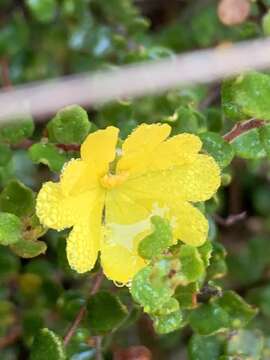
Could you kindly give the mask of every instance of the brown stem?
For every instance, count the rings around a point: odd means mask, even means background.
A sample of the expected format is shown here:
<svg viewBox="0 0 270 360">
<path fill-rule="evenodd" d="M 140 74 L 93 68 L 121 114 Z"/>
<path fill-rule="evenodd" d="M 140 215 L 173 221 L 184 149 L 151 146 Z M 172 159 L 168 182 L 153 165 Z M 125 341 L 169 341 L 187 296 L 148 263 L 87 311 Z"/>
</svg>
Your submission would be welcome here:
<svg viewBox="0 0 270 360">
<path fill-rule="evenodd" d="M 222 226 L 227 227 L 234 225 L 236 223 L 245 219 L 247 215 L 246 211 L 245 211 L 238 214 L 232 214 L 230 215 L 226 218 L 225 219 L 216 214 L 214 217 L 217 223 Z"/>
<path fill-rule="evenodd" d="M 96 339 L 96 346 L 95 344 L 96 350 L 96 360 L 103 360 L 102 351 L 102 338 L 101 336 L 97 336 Z"/>
<path fill-rule="evenodd" d="M 57 143 L 59 144 L 55 144 L 56 147 L 63 150 L 67 152 L 68 151 L 79 151 L 80 149 L 80 145 L 74 144 L 63 144 Z M 15 149 L 26 149 L 26 150 L 32 146 L 35 142 L 31 140 L 27 139 L 26 139 L 19 144 L 11 146 Z"/>
<path fill-rule="evenodd" d="M 255 128 L 259 128 L 265 125 L 267 123 L 263 120 L 255 119 L 251 119 L 246 121 L 237 123 L 233 128 L 233 129 L 223 136 L 224 140 L 230 142 L 242 134 L 250 130 Z"/>
<path fill-rule="evenodd" d="M 9 76 L 9 67 L 8 60 L 6 58 L 2 58 L 0 61 L 1 68 L 1 72 L 3 87 L 7 89 L 11 89 L 13 86 Z"/>
<path fill-rule="evenodd" d="M 5 348 L 13 344 L 20 338 L 22 334 L 22 330 L 20 326 L 19 325 L 15 327 L 14 327 L 10 333 L 4 337 L 0 339 L 0 350 Z"/>
<path fill-rule="evenodd" d="M 74 321 L 69 328 L 64 338 L 63 342 L 66 347 L 75 333 L 79 325 L 83 319 L 86 313 L 86 306 L 83 306 L 79 311 Z M 102 283 L 103 279 L 103 272 L 101 271 L 96 275 L 93 286 L 91 290 L 90 295 L 94 295 L 99 289 Z"/>
</svg>

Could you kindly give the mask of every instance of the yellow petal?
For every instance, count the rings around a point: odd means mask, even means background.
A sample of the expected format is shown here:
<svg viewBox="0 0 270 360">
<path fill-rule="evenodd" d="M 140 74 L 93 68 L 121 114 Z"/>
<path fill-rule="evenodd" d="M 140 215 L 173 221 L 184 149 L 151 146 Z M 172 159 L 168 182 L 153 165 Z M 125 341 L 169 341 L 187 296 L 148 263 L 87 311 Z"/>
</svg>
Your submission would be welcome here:
<svg viewBox="0 0 270 360">
<path fill-rule="evenodd" d="M 147 162 L 153 151 L 157 146 L 169 136 L 171 129 L 170 125 L 164 124 L 153 124 L 149 125 L 145 124 L 142 124 L 134 130 L 130 136 L 126 139 L 122 147 L 122 156 L 118 162 L 117 167 L 117 172 L 125 171 L 127 170 L 131 173 L 137 172 L 146 167 L 145 162 Z"/>
<path fill-rule="evenodd" d="M 198 154 L 192 162 L 184 164 L 181 166 L 175 166 L 169 169 L 165 170 L 150 172 L 134 178 L 128 179 L 125 183 L 121 185 L 121 191 L 130 196 L 134 201 L 138 201 L 142 199 L 155 199 L 164 203 L 164 202 L 174 200 L 185 200 L 195 202 L 207 200 L 215 193 L 220 185 L 220 169 L 212 157 L 205 155 Z"/>
<path fill-rule="evenodd" d="M 130 251 L 125 247 L 120 245 L 108 244 L 103 244 L 101 251 L 101 262 L 105 275 L 110 279 L 117 282 L 124 284 L 128 283 L 139 270 L 146 265 L 144 260 L 135 253 Z"/>
<path fill-rule="evenodd" d="M 46 226 L 57 230 L 61 230 L 68 227 L 72 226 L 72 214 L 69 207 L 63 206 L 63 202 L 65 198 L 59 183 L 47 182 L 42 187 L 37 197 L 36 210 L 37 215 L 41 223 Z"/>
<path fill-rule="evenodd" d="M 89 135 L 84 142 L 81 147 L 81 156 L 82 160 L 88 161 L 94 163 L 98 174 L 104 174 L 107 172 L 109 163 L 113 161 L 115 157 L 115 153 L 118 136 L 119 130 L 117 127 L 110 126 L 103 130 L 99 130 Z"/>
<path fill-rule="evenodd" d="M 65 195 L 68 196 L 76 195 L 84 192 L 92 190 L 99 186 L 99 179 L 97 174 L 97 170 L 93 163 L 86 162 L 79 159 L 73 159 L 65 164 L 64 168 L 63 168 L 60 181 L 62 190 Z"/>
<path fill-rule="evenodd" d="M 108 192 L 106 196 L 105 209 L 106 219 L 104 229 L 104 238 L 101 247 L 101 262 L 106 276 L 115 281 L 123 283 L 128 282 L 141 267 L 145 265 L 145 261 L 137 254 L 137 248 L 139 241 L 147 235 L 151 231 L 150 212 L 144 207 L 130 199 L 128 195 L 120 193 L 122 192 L 116 189 Z"/>
<path fill-rule="evenodd" d="M 174 236 L 185 243 L 194 246 L 199 246 L 203 244 L 207 240 L 208 230 L 208 221 L 200 211 L 190 204 L 186 202 L 178 202 L 168 204 L 172 214 L 175 218 L 173 222 L 175 225 L 174 232 Z"/>
<path fill-rule="evenodd" d="M 167 169 L 173 166 L 178 166 L 193 161 L 196 155 L 201 150 L 201 140 L 196 136 L 192 134 L 180 134 L 158 144 L 157 143 L 155 148 L 152 148 L 148 151 L 141 147 L 137 153 L 125 156 L 120 160 L 117 169 L 119 171 L 128 171 L 131 177 L 137 174 L 147 172 Z"/>
<path fill-rule="evenodd" d="M 123 144 L 122 148 L 124 156 L 128 154 L 128 153 L 137 152 L 142 150 L 142 147 L 146 152 L 154 148 L 169 136 L 171 129 L 170 125 L 164 124 L 142 124 L 135 129 L 128 137 Z"/>
<path fill-rule="evenodd" d="M 200 150 L 202 145 L 201 141 L 199 137 L 192 134 L 184 133 L 172 137 L 167 140 L 163 142 L 157 147 L 153 153 L 152 157 L 149 162 L 148 171 L 154 171 L 163 169 L 167 169 L 173 166 L 179 166 L 194 161 L 195 157 Z"/>
<path fill-rule="evenodd" d="M 121 188 L 112 190 L 107 193 L 105 202 L 106 204 L 106 223 L 129 224 L 135 223 L 140 221 L 148 217 L 149 213 L 148 209 L 142 206 L 138 203 L 130 198 L 129 194 L 122 193 Z"/>
<path fill-rule="evenodd" d="M 83 273 L 91 270 L 95 264 L 100 247 L 101 239 L 101 225 L 104 200 L 103 195 L 98 194 L 99 197 L 94 200 L 91 204 L 88 204 L 88 211 L 81 215 L 81 219 L 76 223 L 67 240 L 67 256 L 70 266 L 79 273 Z M 86 209 L 87 205 L 85 205 Z"/>
<path fill-rule="evenodd" d="M 78 195 L 68 196 L 64 193 L 60 183 L 46 182 L 42 187 L 37 197 L 36 212 L 42 224 L 56 230 L 62 230 L 72 226 L 90 213 L 92 208 L 99 198 L 102 199 L 104 206 L 104 192 L 98 188 L 82 193 Z"/>
</svg>

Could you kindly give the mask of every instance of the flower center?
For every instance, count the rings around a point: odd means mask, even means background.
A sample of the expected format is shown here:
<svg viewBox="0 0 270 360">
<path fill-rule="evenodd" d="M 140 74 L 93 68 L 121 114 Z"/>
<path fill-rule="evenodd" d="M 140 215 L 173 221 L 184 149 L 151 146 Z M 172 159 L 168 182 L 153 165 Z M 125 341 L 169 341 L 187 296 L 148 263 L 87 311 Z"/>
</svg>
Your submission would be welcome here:
<svg viewBox="0 0 270 360">
<path fill-rule="evenodd" d="M 122 184 L 128 177 L 128 172 L 123 172 L 119 174 L 107 174 L 102 177 L 100 181 L 102 186 L 107 189 L 111 189 Z"/>
</svg>

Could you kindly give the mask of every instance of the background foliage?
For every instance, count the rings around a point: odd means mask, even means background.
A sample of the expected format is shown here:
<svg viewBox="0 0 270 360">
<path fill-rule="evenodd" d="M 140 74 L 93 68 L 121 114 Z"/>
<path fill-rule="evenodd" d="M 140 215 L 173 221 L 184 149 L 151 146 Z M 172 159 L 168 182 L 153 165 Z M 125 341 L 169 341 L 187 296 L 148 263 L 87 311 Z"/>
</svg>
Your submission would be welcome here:
<svg viewBox="0 0 270 360">
<path fill-rule="evenodd" d="M 203 360 L 270 359 L 270 333 L 269 329 L 270 305 L 270 194 L 269 179 L 270 133 L 270 74 L 253 71 L 216 84 L 175 89 L 159 96 L 149 96 L 135 100 L 123 99 L 100 107 L 85 109 L 75 105 L 62 109 L 37 124 L 29 113 L 17 122 L 0 126 L 0 358 L 4 360 L 25 359 L 75 360 L 102 359 L 178 359 Z M 42 183 L 49 179 L 57 180 L 63 164 L 68 160 L 78 156 L 79 147 L 88 133 L 112 124 L 119 127 L 123 139 L 141 122 L 162 122 L 171 124 L 174 134 L 185 132 L 197 133 L 203 142 L 203 150 L 214 157 L 222 170 L 222 186 L 215 198 L 197 207 L 208 216 L 210 228 L 207 242 L 198 249 L 180 244 L 172 248 L 169 255 L 164 255 L 171 236 L 168 224 L 158 217 L 152 219 L 155 231 L 142 242 L 139 249 L 141 256 L 151 260 L 149 265 L 137 274 L 129 289 L 104 279 L 98 264 L 90 274 L 78 275 L 69 268 L 65 253 L 66 232 L 58 233 L 42 228 L 35 214 L 35 196 Z M 0 0 L 1 29 L 0 34 L 1 86 L 8 88 L 16 84 L 73 73 L 106 68 L 128 63 L 170 57 L 176 53 L 213 46 L 229 46 L 232 42 L 270 35 L 270 1 L 187 1 L 75 0 Z M 72 338 L 66 338 L 67 330 L 79 313 L 84 316 Z M 236 14 L 236 4 L 247 6 L 246 15 L 235 20 L 231 14 Z M 220 12 L 221 2 L 227 12 Z"/>
</svg>

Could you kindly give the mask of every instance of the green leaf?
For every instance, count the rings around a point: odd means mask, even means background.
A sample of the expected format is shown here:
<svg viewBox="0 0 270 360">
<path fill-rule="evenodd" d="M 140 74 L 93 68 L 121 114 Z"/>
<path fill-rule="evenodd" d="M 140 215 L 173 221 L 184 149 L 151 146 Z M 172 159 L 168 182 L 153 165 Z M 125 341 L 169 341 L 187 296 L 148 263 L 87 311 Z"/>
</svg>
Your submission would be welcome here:
<svg viewBox="0 0 270 360">
<path fill-rule="evenodd" d="M 182 327 L 183 325 L 183 319 L 182 314 L 180 310 L 177 311 L 173 312 L 172 312 L 166 315 L 158 316 L 153 316 L 154 325 L 155 331 L 159 334 L 167 334 L 176 330 Z"/>
<path fill-rule="evenodd" d="M 263 16 L 262 23 L 263 31 L 266 36 L 269 36 L 270 34 L 270 12 L 268 9 L 268 12 Z"/>
<path fill-rule="evenodd" d="M 263 146 L 267 156 L 270 157 L 270 125 L 266 125 L 258 129 L 259 135 L 262 145 Z"/>
<path fill-rule="evenodd" d="M 267 237 L 258 236 L 253 238 L 248 241 L 248 246 L 241 251 L 241 253 L 231 254 L 228 260 L 229 269 L 231 274 L 233 274 L 235 280 L 242 285 L 248 285 L 260 279 L 263 274 L 265 268 L 269 262 L 269 258 L 268 254 L 270 250 L 270 246 L 269 241 Z M 252 268 L 250 265 L 252 262 Z"/>
<path fill-rule="evenodd" d="M 195 307 L 197 302 L 196 296 L 198 292 L 198 287 L 197 283 L 191 283 L 187 285 L 186 286 L 180 285 L 176 288 L 175 293 L 175 297 L 178 301 L 180 305 L 181 309 L 191 309 Z"/>
<path fill-rule="evenodd" d="M 256 315 L 257 311 L 248 304 L 238 295 L 232 291 L 227 291 L 220 297 L 212 298 L 208 304 L 203 304 L 192 312 L 189 318 L 190 324 L 194 331 L 201 335 L 210 335 L 223 330 L 233 328 L 235 329 L 246 326 L 251 319 Z"/>
<path fill-rule="evenodd" d="M 7 213 L 0 213 L 0 244 L 5 245 L 9 245 L 14 244 L 20 240 L 22 236 L 22 224 L 20 220 L 16 215 Z"/>
<path fill-rule="evenodd" d="M 203 276 L 205 272 L 205 268 L 204 263 L 200 256 L 198 249 L 192 246 L 188 245 L 182 245 L 180 249 L 179 257 L 181 265 L 181 273 L 183 274 L 184 280 L 187 283 L 193 282 L 198 280 L 199 279 Z"/>
<path fill-rule="evenodd" d="M 229 165 L 231 162 L 234 156 L 234 151 L 231 145 L 222 138 L 223 137 L 218 134 L 213 132 L 207 132 L 200 134 L 200 139 L 202 140 L 203 144 L 203 150 L 204 150 L 212 156 L 217 162 L 220 167 L 223 168 Z"/>
<path fill-rule="evenodd" d="M 106 291 L 101 291 L 93 295 L 92 295 L 88 301 L 87 306 L 88 313 L 87 318 L 89 322 L 89 327 L 93 330 L 98 333 L 103 333 L 111 331 L 118 327 L 124 320 L 127 316 L 128 312 L 126 308 L 120 301 L 118 297 Z"/>
<path fill-rule="evenodd" d="M 207 267 L 210 265 L 210 261 L 212 254 L 213 250 L 213 246 L 212 242 L 208 240 L 201 246 L 197 248 L 199 252 L 200 256 L 204 263 L 204 266 Z"/>
<path fill-rule="evenodd" d="M 76 316 L 81 308 L 85 305 L 85 299 L 82 294 L 78 291 L 70 290 L 66 291 L 65 291 L 63 295 L 58 299 L 57 304 L 62 316 L 69 321 L 73 321 Z"/>
<path fill-rule="evenodd" d="M 64 151 L 59 149 L 54 145 L 49 143 L 45 144 L 41 143 L 38 143 L 31 146 L 28 151 L 29 151 L 29 155 L 31 159 L 34 163 L 47 165 L 50 169 L 50 170 L 55 172 L 59 172 L 62 170 L 64 163 L 68 161 L 68 157 Z"/>
<path fill-rule="evenodd" d="M 1 193 L 0 198 L 0 208 L 2 211 L 11 213 L 16 215 L 20 217 L 30 215 L 34 213 L 35 207 L 35 195 L 33 191 L 22 183 L 16 180 L 11 180 Z"/>
<path fill-rule="evenodd" d="M 208 130 L 214 132 L 219 132 L 222 130 L 223 126 L 222 112 L 221 112 L 220 108 L 215 108 L 211 107 L 213 108 L 208 108 L 203 111 L 203 113 L 206 117 Z"/>
<path fill-rule="evenodd" d="M 65 352 L 63 346 L 61 339 L 53 332 L 45 327 L 39 331 L 34 340 L 32 347 L 31 346 L 30 360 L 65 360 L 66 358 Z"/>
<path fill-rule="evenodd" d="M 261 332 L 256 330 L 252 331 L 248 330 L 240 330 L 235 334 L 230 337 L 227 343 L 226 350 L 226 354 L 231 355 L 235 355 L 246 356 L 250 359 L 255 360 L 261 360 L 261 358 L 264 342 Z"/>
<path fill-rule="evenodd" d="M 172 126 L 173 130 L 172 129 L 173 134 L 176 134 L 184 132 L 195 133 L 197 132 L 200 126 L 200 118 L 199 118 L 197 113 L 191 108 L 187 106 L 181 105 L 172 115 L 165 118 L 162 120 L 168 123 Z"/>
<path fill-rule="evenodd" d="M 235 94 L 236 90 L 234 88 L 235 80 L 229 79 L 223 81 L 222 85 L 221 94 L 222 105 L 222 109 L 226 117 L 236 121 L 242 120 L 246 119 L 246 115 L 242 112 L 240 105 L 235 101 Z"/>
<path fill-rule="evenodd" d="M 31 241 L 22 239 L 11 246 L 12 251 L 17 255 L 23 258 L 32 258 L 37 256 L 46 252 L 47 246 L 45 242 L 41 241 Z"/>
<path fill-rule="evenodd" d="M 249 291 L 247 297 L 248 301 L 254 304 L 260 308 L 260 312 L 265 316 L 270 317 L 270 286 L 268 285 L 269 286 L 264 286 L 253 288 Z"/>
<path fill-rule="evenodd" d="M 226 255 L 226 251 L 224 247 L 220 243 L 216 242 L 212 242 L 213 248 L 213 249 L 210 260 L 210 264 L 207 270 L 207 277 L 210 279 L 217 279 L 223 277 L 227 272 L 227 265 L 225 259 Z"/>
<path fill-rule="evenodd" d="M 227 312 L 221 307 L 215 303 L 210 303 L 208 304 L 203 304 L 199 307 L 191 312 L 189 318 L 190 325 L 195 332 L 201 335 L 210 335 L 228 328 L 230 327 L 230 318 Z"/>
<path fill-rule="evenodd" d="M 151 221 L 153 228 L 153 232 L 149 235 L 144 238 L 139 244 L 138 251 L 141 256 L 146 259 L 150 259 L 157 256 L 161 255 L 164 251 L 168 249 L 172 242 L 172 232 L 170 224 L 168 220 L 163 218 L 159 216 L 152 216 Z"/>
<path fill-rule="evenodd" d="M 179 303 L 177 299 L 172 297 L 172 298 L 169 299 L 168 302 L 164 303 L 162 307 L 157 311 L 158 316 L 161 316 L 170 314 L 175 312 L 179 310 Z"/>
<path fill-rule="evenodd" d="M 11 160 L 12 156 L 12 152 L 10 148 L 7 144 L 1 144 L 0 142 L 0 166 L 5 166 Z"/>
<path fill-rule="evenodd" d="M 263 143 L 261 140 L 260 133 L 258 129 L 253 129 L 249 131 L 242 134 L 234 139 L 231 143 L 235 151 L 236 155 L 245 159 L 258 159 L 262 158 L 266 156 L 266 153 L 265 148 Z"/>
<path fill-rule="evenodd" d="M 222 345 L 220 339 L 216 336 L 201 336 L 196 334 L 191 337 L 191 339 L 188 345 L 188 359 L 191 360 L 217 360 L 222 353 Z"/>
<path fill-rule="evenodd" d="M 250 72 L 239 76 L 235 79 L 224 85 L 222 92 L 222 105 L 226 116 L 236 120 L 240 120 L 244 118 L 256 118 L 264 120 L 270 120 L 270 105 L 268 99 L 270 95 L 270 76 L 262 73 L 254 72 Z"/>
<path fill-rule="evenodd" d="M 47 23 L 51 21 L 54 17 L 56 13 L 57 5 L 56 1 L 54 0 L 26 0 L 26 3 L 34 18 L 40 22 L 43 23 Z"/>
<path fill-rule="evenodd" d="M 31 137 L 33 133 L 34 129 L 34 124 L 33 119 L 30 115 L 17 120 L 13 120 L 9 123 L 0 126 L 0 140 L 11 144 L 15 144 L 19 143 L 25 139 Z"/>
<path fill-rule="evenodd" d="M 132 280 L 131 293 L 134 300 L 143 306 L 145 312 L 152 313 L 158 311 L 164 304 L 168 302 L 173 294 L 173 290 L 169 281 L 168 276 L 170 269 L 168 262 L 166 260 L 162 260 L 158 262 L 155 268 L 151 266 L 148 266 L 139 271 Z"/>
<path fill-rule="evenodd" d="M 91 123 L 89 121 L 87 113 L 83 108 L 77 105 L 73 105 L 64 108 L 57 112 L 56 116 L 50 121 L 48 125 L 49 139 L 52 141 L 65 144 L 81 144 L 89 133 L 91 127 Z"/>
<path fill-rule="evenodd" d="M 13 278 L 18 273 L 20 266 L 20 262 L 19 258 L 12 253 L 9 248 L 2 246 L 0 246 L 0 277 L 1 281 L 6 279 Z"/>
<path fill-rule="evenodd" d="M 252 308 L 251 306 L 244 301 L 245 300 L 233 291 L 225 291 L 222 296 L 216 300 L 216 303 L 224 309 L 230 317 L 231 321 L 231 327 L 236 328 L 241 328 L 246 326 L 250 321 L 257 313 L 257 309 Z"/>
</svg>

